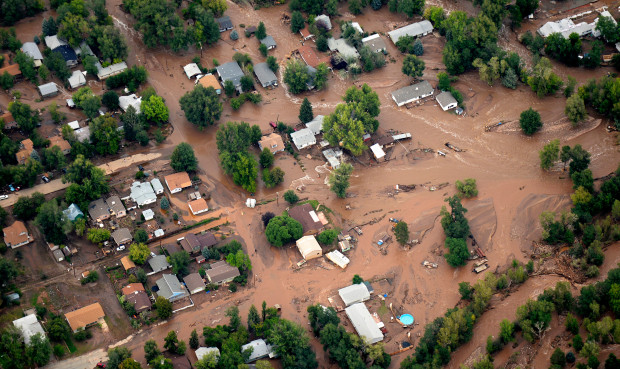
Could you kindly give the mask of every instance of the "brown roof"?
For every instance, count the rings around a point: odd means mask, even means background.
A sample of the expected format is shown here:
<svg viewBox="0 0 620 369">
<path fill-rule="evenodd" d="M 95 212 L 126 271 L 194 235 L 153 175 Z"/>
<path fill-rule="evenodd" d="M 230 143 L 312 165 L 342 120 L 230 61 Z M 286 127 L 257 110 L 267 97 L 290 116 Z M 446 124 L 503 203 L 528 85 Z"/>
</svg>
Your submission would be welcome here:
<svg viewBox="0 0 620 369">
<path fill-rule="evenodd" d="M 192 294 L 194 292 L 193 291 L 202 287 L 204 290 L 205 284 L 202 278 L 199 273 L 192 273 L 185 277 L 184 277 L 183 281 L 184 281 L 188 289 Z"/>
<path fill-rule="evenodd" d="M 135 263 L 128 257 L 130 256 L 125 256 L 120 259 L 120 260 L 123 267 L 126 271 L 136 267 Z"/>
<path fill-rule="evenodd" d="M 315 51 L 314 49 L 307 45 L 299 47 L 298 51 L 306 64 L 314 68 L 316 68 L 319 64 L 324 63 L 329 63 L 329 56 L 324 56 L 320 57 Z"/>
<path fill-rule="evenodd" d="M 174 253 L 183 250 L 176 244 L 167 244 L 163 245 L 164 250 L 170 255 L 171 255 Z"/>
<path fill-rule="evenodd" d="M 144 287 L 142 283 L 131 283 L 126 286 L 122 288 L 121 293 L 122 291 L 122 295 L 129 295 L 139 291 L 145 291 Z"/>
<path fill-rule="evenodd" d="M 199 84 L 206 88 L 211 87 L 215 89 L 216 91 L 221 89 L 222 88 L 217 79 L 213 74 L 208 74 L 199 79 Z"/>
<path fill-rule="evenodd" d="M 208 211 L 209 209 L 206 201 L 204 198 L 200 198 L 189 202 L 188 205 L 193 214 L 199 213 L 201 212 Z"/>
<path fill-rule="evenodd" d="M 18 163 L 23 164 L 27 159 L 31 157 L 31 155 L 34 150 L 34 148 L 33 143 L 31 139 L 26 139 L 22 141 L 21 142 L 21 147 L 23 148 L 16 153 L 16 158 L 18 162 Z"/>
<path fill-rule="evenodd" d="M 208 248 L 213 246 L 217 244 L 217 240 L 215 236 L 210 232 L 206 232 L 203 234 L 197 235 L 198 239 L 202 248 L 206 247 Z"/>
<path fill-rule="evenodd" d="M 8 72 L 10 75 L 15 76 L 21 75 L 21 71 L 18 64 L 13 64 L 2 68 L 0 68 L 0 75 L 2 75 L 6 72 Z"/>
<path fill-rule="evenodd" d="M 102 318 L 106 316 L 100 304 L 98 302 L 87 306 L 65 314 L 65 316 L 72 330 L 75 331 L 80 328 L 82 328 L 95 323 Z"/>
<path fill-rule="evenodd" d="M 177 188 L 185 188 L 191 186 L 191 181 L 188 174 L 185 172 L 180 172 L 169 175 L 164 178 L 170 190 Z"/>
<path fill-rule="evenodd" d="M 174 356 L 169 357 L 175 369 L 191 369 L 192 367 L 189 360 L 186 356 L 178 356 L 174 355 Z"/>
<path fill-rule="evenodd" d="M 27 229 L 24 223 L 20 221 L 15 221 L 12 225 L 3 229 L 4 237 L 4 241 L 8 246 L 20 244 L 29 241 L 29 237 Z"/>
<path fill-rule="evenodd" d="M 49 138 L 50 142 L 50 148 L 54 146 L 58 146 L 62 152 L 72 149 L 68 141 L 66 140 L 61 136 L 57 135 L 58 136 L 53 136 Z"/>
<path fill-rule="evenodd" d="M 259 142 L 259 147 L 262 149 L 267 148 L 273 153 L 275 153 L 284 150 L 285 147 L 281 136 L 275 132 L 271 134 L 263 137 Z"/>
<path fill-rule="evenodd" d="M 240 275 L 238 268 L 230 266 L 230 265 L 223 261 L 222 262 L 218 262 L 211 265 L 212 269 L 206 270 L 206 273 L 212 283 L 220 283 L 222 282 Z"/>
<path fill-rule="evenodd" d="M 318 215 L 316 222 L 310 214 L 310 212 L 314 212 L 313 207 L 308 203 L 302 205 L 296 206 L 288 210 L 289 216 L 301 223 L 304 233 L 314 232 L 318 231 L 324 227 L 318 218 Z"/>
<path fill-rule="evenodd" d="M 134 305 L 134 307 L 137 313 L 150 309 L 152 304 L 150 299 L 146 292 L 142 291 L 137 291 L 137 292 L 126 296 L 126 301 L 127 301 Z"/>
<path fill-rule="evenodd" d="M 0 114 L 0 119 L 3 119 L 6 127 L 8 125 L 11 123 L 15 122 L 15 120 L 11 113 L 8 111 L 6 111 L 6 112 L 1 115 Z"/>
<path fill-rule="evenodd" d="M 191 233 L 187 233 L 184 238 L 180 243 L 182 248 L 184 250 L 189 253 L 199 252 L 201 248 L 200 242 L 198 238 L 195 234 Z"/>
</svg>

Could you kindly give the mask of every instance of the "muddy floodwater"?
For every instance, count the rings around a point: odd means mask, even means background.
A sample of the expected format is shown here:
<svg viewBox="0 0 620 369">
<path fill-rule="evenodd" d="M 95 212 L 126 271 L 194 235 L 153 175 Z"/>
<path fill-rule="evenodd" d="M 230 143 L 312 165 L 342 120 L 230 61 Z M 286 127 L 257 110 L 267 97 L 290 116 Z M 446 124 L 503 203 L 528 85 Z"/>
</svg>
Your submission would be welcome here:
<svg viewBox="0 0 620 369">
<path fill-rule="evenodd" d="M 515 259 L 528 262 L 533 241 L 540 240 L 539 213 L 546 210 L 560 211 L 569 208 L 572 183 L 562 168 L 548 172 L 540 170 L 538 152 L 544 144 L 557 137 L 563 145 L 581 144 L 592 156 L 590 167 L 595 178 L 605 176 L 616 169 L 620 160 L 616 136 L 605 129 L 609 122 L 596 115 L 579 127 L 572 129 L 564 114 L 565 98 L 560 95 L 538 99 L 526 85 L 512 91 L 498 84 L 489 87 L 473 71 L 460 76 L 455 85 L 465 96 L 466 116 L 443 112 L 434 99 L 409 109 L 395 106 L 390 93 L 413 82 L 401 73 L 402 57 L 385 35 L 389 53 L 387 66 L 354 79 L 331 73 L 326 90 L 292 96 L 281 80 L 286 57 L 301 44 L 300 37 L 280 22 L 281 14 L 289 10 L 285 7 L 273 7 L 256 11 L 229 1 L 227 13 L 235 25 L 255 25 L 260 19 L 279 45 L 270 53 L 278 58 L 280 87 L 273 90 L 260 89 L 264 101 L 256 106 L 247 103 L 234 113 L 226 101 L 220 122 L 241 121 L 259 125 L 264 132 L 269 132 L 269 122 L 277 120 L 296 126 L 301 102 L 305 96 L 312 102 L 315 115 L 332 113 L 348 86 L 368 84 L 377 92 L 381 101 L 380 133 L 394 131 L 411 133 L 412 139 L 395 146 L 387 163 L 370 161 L 367 151 L 355 166 L 347 199 L 337 199 L 324 182 L 328 172 L 323 158 L 300 153 L 300 165 L 289 155 L 275 160 L 286 172 L 285 184 L 272 190 L 259 186 L 256 199 L 280 199 L 250 210 L 243 205 L 248 195 L 220 169 L 215 137 L 217 125 L 200 131 L 186 120 L 177 101 L 194 86 L 186 77 L 181 67 L 200 55 L 203 66 L 212 68 L 214 58 L 221 63 L 229 62 L 235 52 L 249 53 L 255 62 L 263 62 L 256 38 L 241 37 L 232 42 L 227 31 L 215 46 L 176 54 L 163 48 L 146 49 L 133 25 L 134 19 L 120 9 L 121 0 L 107 0 L 107 6 L 116 26 L 126 35 L 130 50 L 128 63 L 146 66 L 150 83 L 167 102 L 174 131 L 162 148 L 167 151 L 183 141 L 192 145 L 200 162 L 201 176 L 213 187 L 212 199 L 235 228 L 251 258 L 254 272 L 248 287 L 223 299 L 214 298 L 173 317 L 170 321 L 136 334 L 127 344 L 136 359 L 143 361 L 143 341 L 154 337 L 160 341 L 173 328 L 186 341 L 193 329 L 225 323 L 224 310 L 236 304 L 244 317 L 251 304 L 281 304 L 283 316 L 308 328 L 306 306 L 316 303 L 328 305 L 328 298 L 350 283 L 354 273 L 373 281 L 388 295 L 385 301 L 414 316 L 417 324 L 405 332 L 399 325 L 385 321 L 388 332 L 387 352 L 394 352 L 410 330 L 414 343 L 426 324 L 459 302 L 458 282 L 475 282 L 479 277 L 468 267 L 452 269 L 442 256 L 444 235 L 437 215 L 446 197 L 455 194 L 454 181 L 475 177 L 480 192 L 476 198 L 464 201 L 472 231 L 486 253 L 491 272 Z M 333 211 L 333 216 L 347 230 L 354 225 L 365 225 L 356 248 L 348 253 L 351 262 L 344 272 L 327 261 L 314 260 L 296 272 L 293 267 L 301 258 L 295 248 L 274 249 L 266 242 L 260 217 L 266 212 L 282 213 L 288 205 L 281 199 L 284 190 L 302 188 L 301 198 L 315 199 Z M 517 306 L 536 292 L 553 285 L 560 277 L 533 277 L 515 294 L 503 301 L 498 301 L 476 326 L 473 340 L 455 353 L 451 366 L 455 368 L 486 342 L 486 336 L 497 333 L 499 320 L 513 318 Z M 375 242 L 390 229 L 389 216 L 406 221 L 421 242 L 407 251 L 392 242 L 383 255 Z M 446 69 L 440 59 L 445 40 L 438 33 L 422 38 L 426 68 L 423 78 L 435 86 L 438 72 Z M 384 9 L 354 17 L 367 32 L 386 32 L 409 21 Z M 544 125 L 541 131 L 532 137 L 523 136 L 518 125 L 519 114 L 530 107 L 540 112 Z M 552 64 L 560 77 L 574 76 L 580 84 L 613 71 L 610 67 L 587 70 Z M 531 54 L 517 42 L 517 33 L 503 27 L 499 46 L 518 52 L 531 66 Z M 30 39 L 40 32 L 41 15 L 19 23 L 16 27 L 20 40 Z M 470 3 L 432 1 L 451 10 L 474 11 Z M 620 262 L 620 252 L 609 252 L 601 273 Z M 312 341 L 322 368 L 330 367 L 326 355 L 316 340 Z M 395 184 L 417 184 L 415 191 L 394 193 Z M 396 369 L 409 352 L 393 356 L 392 367 Z M 421 265 L 424 260 L 439 264 L 437 269 L 425 269 Z M 485 133 L 485 126 L 505 122 L 500 128 Z M 454 152 L 444 146 L 448 141 L 464 151 Z M 342 20 L 354 18 L 341 7 Z M 431 192 L 444 182 L 450 185 Z M 437 149 L 447 153 L 446 157 L 437 155 Z M 2 104 L 9 98 L 3 93 Z"/>
</svg>

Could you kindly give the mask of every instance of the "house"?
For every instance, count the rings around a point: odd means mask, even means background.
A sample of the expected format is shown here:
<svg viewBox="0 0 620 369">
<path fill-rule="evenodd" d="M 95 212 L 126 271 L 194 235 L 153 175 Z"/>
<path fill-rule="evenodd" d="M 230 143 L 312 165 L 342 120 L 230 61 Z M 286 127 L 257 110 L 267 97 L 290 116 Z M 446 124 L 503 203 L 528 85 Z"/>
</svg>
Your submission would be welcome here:
<svg viewBox="0 0 620 369">
<path fill-rule="evenodd" d="M 187 78 L 191 80 L 194 76 L 201 74 L 201 71 L 197 63 L 192 63 L 185 65 L 183 68 Z"/>
<path fill-rule="evenodd" d="M 428 97 L 433 95 L 434 90 L 428 81 L 423 81 L 414 85 L 407 86 L 393 92 L 392 93 L 392 97 L 393 99 L 399 107 L 406 104 Z"/>
<path fill-rule="evenodd" d="M 261 151 L 266 148 L 268 148 L 272 154 L 284 151 L 285 147 L 281 136 L 277 133 L 273 133 L 262 137 L 258 144 Z"/>
<path fill-rule="evenodd" d="M 266 63 L 260 63 L 255 65 L 254 66 L 254 73 L 258 79 L 261 84 L 262 88 L 273 87 L 278 87 L 278 81 L 277 77 L 273 71 L 269 67 Z"/>
<path fill-rule="evenodd" d="M 67 123 L 68 127 L 69 125 L 74 131 L 79 129 L 80 128 L 79 123 L 77 120 L 75 121 L 74 121 Z"/>
<path fill-rule="evenodd" d="M 51 82 L 38 86 L 38 88 L 39 92 L 42 98 L 53 97 L 51 96 L 56 96 L 59 92 L 57 85 L 53 82 Z"/>
<path fill-rule="evenodd" d="M 171 267 L 171 266 L 168 262 L 165 255 L 157 255 L 147 260 L 149 264 L 154 273 L 156 273 L 167 269 Z"/>
<path fill-rule="evenodd" d="M 158 237 L 162 237 L 165 233 L 163 229 L 159 228 L 161 229 L 158 229 L 153 232 L 153 236 L 156 238 Z"/>
<path fill-rule="evenodd" d="M 184 188 L 191 187 L 192 183 L 189 176 L 186 172 L 179 172 L 163 177 L 169 190 L 172 194 L 176 193 L 181 192 Z"/>
<path fill-rule="evenodd" d="M 344 309 L 347 315 L 359 336 L 361 337 L 366 344 L 373 344 L 382 341 L 384 337 L 377 323 L 363 303 L 356 303 Z"/>
<path fill-rule="evenodd" d="M 317 240 L 313 235 L 308 235 L 310 236 L 305 236 L 301 238 L 296 241 L 296 245 L 302 256 L 305 260 L 309 260 L 317 258 L 322 256 L 322 250 Z"/>
<path fill-rule="evenodd" d="M 241 347 L 241 353 L 247 350 L 252 349 L 251 355 L 249 357 L 245 362 L 248 363 L 256 361 L 267 357 L 271 358 L 275 357 L 274 347 L 270 345 L 263 339 L 258 339 L 246 344 Z"/>
<path fill-rule="evenodd" d="M 395 141 L 394 136 L 386 135 L 388 136 L 383 136 L 379 138 L 374 140 L 374 144 L 376 144 L 385 149 L 394 146 Z"/>
<path fill-rule="evenodd" d="M 311 129 L 305 128 L 298 131 L 291 133 L 290 136 L 296 148 L 300 150 L 305 148 L 316 144 L 316 139 Z"/>
<path fill-rule="evenodd" d="M 125 271 L 129 271 L 133 270 L 136 266 L 134 262 L 130 259 L 128 255 L 126 255 L 120 259 L 121 264 L 123 267 Z"/>
<path fill-rule="evenodd" d="M 256 33 L 257 29 L 257 27 L 255 26 L 251 26 L 247 27 L 245 32 L 247 36 L 248 35 L 252 35 Z"/>
<path fill-rule="evenodd" d="M 332 168 L 333 169 L 337 169 L 340 167 L 341 163 L 341 159 L 339 159 L 343 156 L 343 152 L 341 148 L 331 148 L 323 151 L 322 152 L 328 163 Z"/>
<path fill-rule="evenodd" d="M 457 107 L 458 103 L 451 93 L 448 91 L 444 91 L 442 92 L 436 96 L 436 100 L 439 104 L 444 112 L 445 111 L 446 111 Z"/>
<path fill-rule="evenodd" d="M 89 327 L 98 323 L 104 319 L 105 314 L 100 304 L 99 303 L 95 303 L 65 314 L 65 317 L 69 325 L 74 333 L 81 329 Z"/>
<path fill-rule="evenodd" d="M 592 32 L 592 36 L 599 38 L 601 35 L 600 31 L 597 30 L 596 27 L 598 23 L 599 19 L 601 19 L 601 17 L 605 17 L 609 18 L 615 26 L 617 26 L 617 22 L 616 21 L 608 10 L 603 10 L 605 11 L 600 12 L 600 16 L 595 19 L 594 22 L 594 28 Z"/>
<path fill-rule="evenodd" d="M 241 86 L 241 79 L 244 75 L 243 71 L 239 66 L 237 62 L 232 61 L 216 67 L 216 71 L 218 75 L 222 82 L 222 86 L 226 81 L 231 81 L 237 90 L 240 90 Z"/>
<path fill-rule="evenodd" d="M 126 301 L 132 304 L 137 314 L 150 309 L 152 305 L 151 301 L 148 295 L 145 291 L 138 291 L 132 294 L 125 295 Z"/>
<path fill-rule="evenodd" d="M 55 261 L 60 262 L 64 260 L 64 253 L 59 249 L 55 249 L 57 250 L 53 250 L 52 253 Z"/>
<path fill-rule="evenodd" d="M 352 27 L 358 32 L 361 34 L 365 33 L 364 32 L 362 28 L 358 22 L 351 22 L 350 25 Z"/>
<path fill-rule="evenodd" d="M 67 209 L 63 210 L 63 213 L 67 218 L 68 219 L 73 222 L 77 220 L 77 219 L 81 217 L 84 218 L 84 214 L 76 204 L 72 203 L 73 204 L 69 205 Z"/>
<path fill-rule="evenodd" d="M 57 34 L 52 36 L 47 36 L 43 39 L 46 45 L 49 49 L 53 50 L 60 46 L 67 45 L 68 45 L 67 42 L 59 38 L 58 38 Z"/>
<path fill-rule="evenodd" d="M 385 53 L 387 50 L 387 46 L 383 39 L 381 38 L 379 34 L 374 34 L 369 36 L 362 39 L 362 43 L 363 45 L 368 47 L 371 51 L 378 53 Z"/>
<path fill-rule="evenodd" d="M 152 186 L 149 182 L 142 183 L 137 181 L 133 182 L 130 188 L 130 193 L 129 198 L 139 206 L 143 206 L 151 204 L 156 202 L 157 198 Z"/>
<path fill-rule="evenodd" d="M 137 97 L 135 94 L 131 94 L 131 95 L 119 97 L 119 105 L 121 109 L 125 112 L 126 112 L 129 106 L 133 106 L 135 109 L 137 114 L 141 113 L 140 112 L 141 101 L 142 102 L 141 97 Z"/>
<path fill-rule="evenodd" d="M 347 43 L 345 39 L 341 38 L 336 40 L 332 36 L 326 41 L 331 52 L 337 52 L 341 54 L 343 58 L 348 59 L 359 59 L 360 55 L 355 48 Z"/>
<path fill-rule="evenodd" d="M 49 146 L 50 148 L 56 146 L 58 146 L 61 151 L 64 155 L 68 155 L 70 153 L 71 147 L 70 143 L 61 136 L 60 135 L 56 135 L 56 136 L 49 137 L 50 144 Z"/>
<path fill-rule="evenodd" d="M 260 40 L 260 43 L 266 46 L 268 51 L 269 50 L 276 48 L 277 44 L 272 36 L 268 35 L 266 37 Z"/>
<path fill-rule="evenodd" d="M 224 261 L 219 261 L 210 265 L 212 269 L 206 270 L 206 275 L 210 283 L 221 285 L 227 283 L 231 281 L 236 277 L 240 275 L 238 268 L 231 266 Z"/>
<path fill-rule="evenodd" d="M 116 230 L 110 235 L 118 246 L 123 246 L 129 244 L 133 239 L 133 238 L 128 228 L 120 228 Z"/>
<path fill-rule="evenodd" d="M 45 331 L 39 322 L 35 314 L 30 314 L 18 319 L 14 320 L 13 324 L 21 333 L 25 344 L 28 345 L 30 344 L 31 337 L 36 334 L 40 334 L 44 339 L 46 336 Z"/>
<path fill-rule="evenodd" d="M 200 198 L 189 202 L 188 203 L 189 208 L 193 215 L 198 215 L 208 211 L 209 209 L 208 205 L 205 199 L 204 198 Z"/>
<path fill-rule="evenodd" d="M 167 254 L 170 255 L 174 254 L 174 253 L 182 251 L 181 247 L 176 244 L 177 243 L 170 243 L 162 246 L 162 247 Z"/>
<path fill-rule="evenodd" d="M 18 164 L 25 164 L 26 161 L 33 156 L 33 153 L 37 151 L 34 150 L 34 144 L 31 139 L 25 139 L 20 142 L 20 150 L 16 153 L 16 157 Z"/>
<path fill-rule="evenodd" d="M 129 284 L 121 289 L 121 292 L 123 296 L 125 296 L 136 293 L 137 292 L 145 292 L 144 284 L 140 283 L 129 283 Z"/>
<path fill-rule="evenodd" d="M 343 269 L 345 269 L 348 264 L 349 264 L 350 260 L 339 251 L 338 250 L 334 250 L 326 254 L 326 257 L 335 264 Z"/>
<path fill-rule="evenodd" d="M 81 142 L 90 142 L 90 128 L 89 126 L 85 126 L 74 131 L 74 134 L 77 140 Z"/>
<path fill-rule="evenodd" d="M 156 281 L 157 286 L 159 289 L 156 294 L 165 298 L 171 302 L 173 302 L 189 296 L 187 291 L 181 284 L 176 276 L 171 274 L 163 274 L 161 278 Z"/>
<path fill-rule="evenodd" d="M 364 284 L 360 283 L 361 284 L 354 284 L 344 288 L 338 290 L 338 292 L 345 306 L 349 306 L 353 304 L 362 302 L 366 301 L 370 299 L 370 293 L 368 289 Z"/>
<path fill-rule="evenodd" d="M 323 28 L 328 31 L 332 29 L 332 26 L 331 21 L 328 15 L 322 14 L 320 15 L 315 17 L 315 25 L 319 28 Z"/>
<path fill-rule="evenodd" d="M 26 42 L 21 46 L 21 51 L 33 59 L 35 64 L 35 67 L 40 67 L 42 64 L 43 58 L 42 54 L 39 49 L 37 44 L 33 42 Z"/>
<path fill-rule="evenodd" d="M 111 215 L 113 215 L 117 218 L 121 218 L 126 216 L 126 210 L 121 200 L 118 196 L 114 195 L 115 196 L 110 196 L 106 201 L 106 203 L 110 211 Z"/>
<path fill-rule="evenodd" d="M 154 218 L 154 213 L 152 209 L 147 209 L 142 212 L 142 216 L 143 216 L 145 221 L 146 221 L 150 220 Z"/>
<path fill-rule="evenodd" d="M 433 31 L 433 27 L 430 21 L 424 19 L 423 21 L 411 24 L 397 29 L 392 31 L 388 32 L 388 35 L 395 45 L 400 38 L 404 36 L 421 37 L 429 34 Z"/>
<path fill-rule="evenodd" d="M 75 52 L 78 57 L 82 57 L 88 55 L 95 56 L 95 55 L 89 45 L 84 41 L 82 41 L 78 47 L 73 48 Z"/>
<path fill-rule="evenodd" d="M 185 251 L 190 254 L 200 252 L 201 248 L 200 240 L 198 238 L 195 234 L 191 233 L 187 233 L 184 237 L 180 242 L 180 244 L 184 251 Z"/>
<path fill-rule="evenodd" d="M 5 113 L 0 114 L 0 122 L 3 122 L 3 130 L 10 130 L 16 128 L 18 128 L 17 123 L 13 116 L 12 115 L 9 111 L 3 112 Z"/>
<path fill-rule="evenodd" d="M 69 78 L 68 81 L 71 88 L 71 89 L 75 89 L 86 84 L 86 79 L 83 73 L 84 72 L 78 71 L 80 70 L 75 70 Z"/>
<path fill-rule="evenodd" d="M 330 61 L 329 56 L 321 56 L 320 58 L 313 48 L 308 45 L 303 45 L 297 49 L 297 50 L 301 57 L 304 62 L 309 66 L 316 68 L 319 64 L 324 63 L 328 64 Z"/>
<path fill-rule="evenodd" d="M 210 248 L 217 244 L 217 240 L 214 234 L 210 232 L 204 232 L 204 233 L 197 235 L 199 241 L 202 248 Z"/>
<path fill-rule="evenodd" d="M 231 20 L 229 16 L 222 16 L 224 17 L 217 18 L 215 19 L 219 26 L 219 29 L 220 33 L 228 30 L 232 30 L 233 29 L 233 25 Z"/>
<path fill-rule="evenodd" d="M 304 28 L 299 31 L 304 41 L 305 41 L 313 37 L 314 37 L 314 35 L 310 33 L 307 27 L 308 26 L 304 26 Z"/>
<path fill-rule="evenodd" d="M 314 135 L 319 135 L 322 131 L 324 116 L 322 115 L 317 115 L 313 120 L 305 124 L 307 128 L 311 130 Z"/>
<path fill-rule="evenodd" d="M 125 62 L 122 62 L 114 64 L 104 68 L 98 68 L 97 76 L 99 80 L 104 80 L 112 76 L 117 75 L 125 71 L 128 67 L 126 63 Z"/>
<path fill-rule="evenodd" d="M 311 204 L 307 203 L 290 208 L 288 212 L 289 216 L 298 221 L 302 225 L 303 229 L 304 235 L 310 235 L 315 234 L 321 231 L 324 227 L 316 213 Z"/>
<path fill-rule="evenodd" d="M 197 81 L 199 84 L 206 88 L 210 87 L 214 89 L 218 95 L 220 95 L 222 91 L 222 87 L 215 76 L 212 74 L 206 74 Z"/>
<path fill-rule="evenodd" d="M 581 37 L 592 34 L 596 26 L 596 22 L 589 23 L 583 22 L 576 25 L 570 18 L 566 18 L 556 21 L 550 21 L 546 23 L 537 30 L 537 33 L 541 36 L 545 38 L 554 33 L 559 33 L 566 39 L 568 39 L 572 33 L 577 33 Z"/>
<path fill-rule="evenodd" d="M 199 273 L 192 273 L 187 276 L 183 279 L 186 286 L 190 293 L 191 294 L 193 294 L 201 292 L 205 290 L 206 286 L 202 278 Z"/>
<path fill-rule="evenodd" d="M 105 201 L 101 198 L 91 202 L 88 207 L 88 211 L 91 218 L 94 222 L 100 223 L 105 220 L 110 218 L 110 214 L 109 209 Z"/>
<path fill-rule="evenodd" d="M 379 144 L 375 144 L 371 146 L 370 145 L 370 149 L 373 154 L 374 158 L 379 162 L 385 161 L 385 155 L 386 155 L 382 148 Z"/>
<path fill-rule="evenodd" d="M 161 182 L 158 178 L 155 178 L 151 180 L 150 183 L 156 195 L 159 195 L 164 193 L 164 188 Z"/>
<path fill-rule="evenodd" d="M 195 352 L 196 355 L 198 360 L 202 360 L 203 358 L 211 353 L 215 353 L 215 356 L 218 357 L 220 356 L 220 350 L 216 347 L 199 347 Z"/>
<path fill-rule="evenodd" d="M 0 68 L 0 75 L 4 75 L 4 73 L 8 73 L 10 75 L 14 77 L 17 77 L 22 75 L 22 73 L 18 64 L 11 64 L 4 67 Z M 8 61 L 5 62 L 8 64 Z"/>
<path fill-rule="evenodd" d="M 54 52 L 60 53 L 65 61 L 67 66 L 67 67 L 71 68 L 77 66 L 78 62 L 77 54 L 75 52 L 73 48 L 68 45 L 61 45 L 52 50 Z"/>
</svg>

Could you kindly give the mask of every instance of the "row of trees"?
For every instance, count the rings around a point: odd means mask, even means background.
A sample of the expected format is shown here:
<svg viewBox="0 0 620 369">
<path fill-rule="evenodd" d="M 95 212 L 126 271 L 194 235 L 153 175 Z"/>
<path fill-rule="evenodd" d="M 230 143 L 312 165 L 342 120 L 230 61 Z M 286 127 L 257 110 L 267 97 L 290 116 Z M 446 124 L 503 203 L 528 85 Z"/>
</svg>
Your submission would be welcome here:
<svg viewBox="0 0 620 369">
<path fill-rule="evenodd" d="M 295 59 L 287 63 L 284 73 L 284 81 L 287 85 L 291 93 L 296 94 L 315 88 L 321 90 L 327 86 L 327 78 L 329 71 L 328 67 L 323 63 L 318 65 L 315 70 L 309 70 L 309 67 L 299 60 Z"/>
<path fill-rule="evenodd" d="M 446 237 L 445 246 L 450 251 L 444 255 L 449 265 L 455 267 L 464 266 L 470 255 L 467 246 L 466 240 L 470 233 L 470 228 L 464 214 L 468 211 L 462 204 L 459 196 L 452 196 L 445 200 L 451 207 L 450 213 L 444 205 L 440 211 L 441 218 L 441 223 Z"/>
<path fill-rule="evenodd" d="M 251 126 L 245 122 L 227 122 L 218 129 L 216 136 L 216 140 L 218 148 L 221 165 L 225 173 L 231 175 L 235 184 L 240 186 L 248 192 L 253 193 L 256 191 L 256 181 L 258 177 L 258 171 L 256 159 L 248 151 L 249 147 L 260 140 L 262 136 L 262 132 L 257 125 Z"/>
</svg>

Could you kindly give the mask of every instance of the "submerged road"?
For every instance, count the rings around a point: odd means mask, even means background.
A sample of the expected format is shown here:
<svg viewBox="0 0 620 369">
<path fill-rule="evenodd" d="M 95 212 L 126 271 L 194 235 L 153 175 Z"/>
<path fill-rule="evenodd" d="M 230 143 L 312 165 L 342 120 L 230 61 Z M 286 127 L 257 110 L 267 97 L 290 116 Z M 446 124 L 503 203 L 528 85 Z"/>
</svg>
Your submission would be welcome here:
<svg viewBox="0 0 620 369">
<path fill-rule="evenodd" d="M 44 367 L 46 369 L 91 369 L 95 368 L 96 364 L 100 362 L 104 362 L 108 360 L 107 352 L 102 349 L 98 349 L 90 352 L 81 356 L 51 363 Z"/>
</svg>

